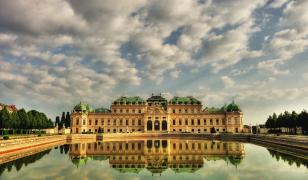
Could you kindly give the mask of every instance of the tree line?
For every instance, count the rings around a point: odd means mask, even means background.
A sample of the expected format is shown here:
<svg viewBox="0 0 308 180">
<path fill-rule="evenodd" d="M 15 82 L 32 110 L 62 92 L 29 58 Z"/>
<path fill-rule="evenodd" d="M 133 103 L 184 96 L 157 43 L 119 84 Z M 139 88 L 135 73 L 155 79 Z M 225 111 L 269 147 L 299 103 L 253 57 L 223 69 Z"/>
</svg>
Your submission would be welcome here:
<svg viewBox="0 0 308 180">
<path fill-rule="evenodd" d="M 65 115 L 65 112 L 62 112 L 62 115 L 60 120 L 60 116 L 56 116 L 55 123 L 55 125 L 58 125 L 58 128 L 61 129 L 62 127 L 69 128 L 70 126 L 70 114 L 68 111 Z"/>
<path fill-rule="evenodd" d="M 17 110 L 19 111 L 13 111 L 11 114 L 8 110 L 6 106 L 0 111 L 0 129 L 5 130 L 22 130 L 41 129 L 50 128 L 54 127 L 54 125 L 50 118 L 49 120 L 47 117 L 44 113 L 36 111 L 37 110 L 31 110 L 27 112 L 23 109 Z"/>
<path fill-rule="evenodd" d="M 286 128 L 289 134 L 297 134 L 297 127 L 301 127 L 302 129 L 302 133 L 305 134 L 307 133 L 308 129 L 308 114 L 306 110 L 301 111 L 299 114 L 294 111 L 290 112 L 286 111 L 284 113 L 280 113 L 278 116 L 275 112 L 274 114 L 269 116 L 265 124 L 265 126 L 274 132 L 280 131 L 281 133 L 281 128 Z"/>
</svg>

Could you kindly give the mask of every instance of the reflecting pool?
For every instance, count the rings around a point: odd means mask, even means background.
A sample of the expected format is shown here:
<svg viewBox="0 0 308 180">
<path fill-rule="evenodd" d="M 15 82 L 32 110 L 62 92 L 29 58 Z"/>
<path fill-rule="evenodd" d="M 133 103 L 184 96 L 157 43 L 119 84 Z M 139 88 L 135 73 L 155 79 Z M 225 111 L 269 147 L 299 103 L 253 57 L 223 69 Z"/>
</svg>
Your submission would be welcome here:
<svg viewBox="0 0 308 180">
<path fill-rule="evenodd" d="M 248 143 L 198 140 L 184 139 L 147 139 L 145 140 L 134 140 L 107 142 L 98 142 L 76 143 L 66 144 L 57 146 L 51 149 L 44 150 L 35 154 L 17 159 L 0 165 L 0 179 L 178 179 L 287 179 L 308 179 L 308 157 L 288 154 L 284 152 L 280 152 L 271 148 L 269 149 Z"/>
</svg>

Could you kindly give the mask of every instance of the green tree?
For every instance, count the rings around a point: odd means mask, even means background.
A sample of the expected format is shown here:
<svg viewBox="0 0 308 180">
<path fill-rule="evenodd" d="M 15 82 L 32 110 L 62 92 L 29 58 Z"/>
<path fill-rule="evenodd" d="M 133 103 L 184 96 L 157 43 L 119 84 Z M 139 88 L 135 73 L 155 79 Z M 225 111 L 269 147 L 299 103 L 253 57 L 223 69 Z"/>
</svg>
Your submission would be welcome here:
<svg viewBox="0 0 308 180">
<path fill-rule="evenodd" d="M 4 106 L 3 110 L 1 112 L 1 118 L 0 118 L 2 122 L 2 128 L 6 129 L 9 128 L 10 128 L 11 124 L 11 116 L 9 112 L 10 111 L 8 111 L 6 106 Z"/>
<path fill-rule="evenodd" d="M 19 122 L 20 124 L 19 118 L 17 112 L 18 111 L 13 111 L 11 115 L 11 128 L 14 129 L 19 129 L 19 125 L 20 127 Z"/>
<path fill-rule="evenodd" d="M 308 114 L 306 110 L 303 110 L 298 116 L 298 124 L 301 128 L 302 126 L 302 133 L 305 133 L 305 131 L 308 131 Z"/>
<path fill-rule="evenodd" d="M 59 128 L 60 125 L 60 117 L 58 116 L 56 116 L 55 123 L 55 127 L 57 124 Z"/>
<path fill-rule="evenodd" d="M 59 128 L 63 128 L 61 127 L 65 126 L 65 122 L 66 120 L 65 116 L 65 112 L 63 112 L 61 118 L 60 124 Z"/>
<path fill-rule="evenodd" d="M 28 116 L 28 115 L 24 109 L 20 109 L 17 113 L 20 121 L 19 126 L 20 126 L 19 129 L 28 129 L 30 122 Z"/>
<path fill-rule="evenodd" d="M 289 125 L 289 129 L 290 127 L 295 135 L 297 132 L 297 127 L 296 129 L 298 119 L 298 115 L 295 111 L 291 111 L 293 112 L 291 113 L 288 125 Z"/>
<path fill-rule="evenodd" d="M 270 129 L 274 128 L 273 119 L 271 115 L 270 115 L 267 120 L 265 124 L 266 127 Z"/>
<path fill-rule="evenodd" d="M 3 125 L 2 112 L 4 111 L 0 110 L 0 129 L 3 129 Z"/>
<path fill-rule="evenodd" d="M 275 130 L 277 127 L 277 118 L 278 118 L 276 113 L 273 113 L 272 120 L 272 125 Z"/>
<path fill-rule="evenodd" d="M 65 122 L 65 126 L 66 128 L 70 127 L 70 114 L 68 111 L 66 114 Z"/>
</svg>

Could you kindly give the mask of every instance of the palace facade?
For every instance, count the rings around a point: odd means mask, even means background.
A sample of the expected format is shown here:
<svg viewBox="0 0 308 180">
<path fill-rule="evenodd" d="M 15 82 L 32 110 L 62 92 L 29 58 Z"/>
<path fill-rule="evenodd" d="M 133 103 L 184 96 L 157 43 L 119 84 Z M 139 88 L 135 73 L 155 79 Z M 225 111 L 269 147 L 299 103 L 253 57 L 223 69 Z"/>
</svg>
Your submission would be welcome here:
<svg viewBox="0 0 308 180">
<path fill-rule="evenodd" d="M 146 100 L 144 100 L 138 96 L 132 97 L 127 97 L 123 96 L 114 101 L 109 109 L 105 108 L 92 109 L 88 104 L 81 103 L 75 106 L 71 115 L 71 133 L 118 133 L 145 132 L 175 132 L 198 133 L 225 132 L 234 132 L 232 133 L 242 132 L 243 124 L 243 114 L 238 105 L 233 102 L 220 108 L 203 108 L 201 101 L 191 96 L 185 97 L 175 97 L 170 100 L 169 101 L 160 95 L 153 95 Z"/>
</svg>

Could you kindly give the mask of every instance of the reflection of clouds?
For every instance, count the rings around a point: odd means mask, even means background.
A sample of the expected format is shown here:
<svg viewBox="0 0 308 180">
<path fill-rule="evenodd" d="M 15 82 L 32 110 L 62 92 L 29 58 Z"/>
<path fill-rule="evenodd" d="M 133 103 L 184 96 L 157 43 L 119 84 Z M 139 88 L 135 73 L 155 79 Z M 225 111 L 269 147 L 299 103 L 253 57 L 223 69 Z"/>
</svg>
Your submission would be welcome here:
<svg viewBox="0 0 308 180">
<path fill-rule="evenodd" d="M 52 150 L 50 153 L 34 163 L 23 167 L 20 171 L 16 172 L 14 167 L 9 174 L 6 170 L 0 178 L 1 179 L 55 179 L 59 180 L 66 179 L 78 180 L 97 179 L 103 179 L 110 180 L 114 179 L 133 180 L 162 179 L 174 180 L 189 179 L 227 179 L 231 180 L 244 179 L 303 179 L 304 176 L 308 177 L 308 170 L 303 166 L 297 168 L 295 164 L 290 166 L 288 163 L 281 160 L 277 162 L 276 159 L 272 158 L 266 149 L 262 147 L 250 144 L 245 144 L 245 155 L 243 161 L 236 167 L 231 164 L 223 160 L 209 161 L 205 160 L 202 168 L 193 173 L 176 173 L 170 169 L 168 169 L 162 173 L 162 177 L 156 174 L 152 177 L 151 173 L 144 168 L 139 174 L 129 173 L 120 173 L 114 169 L 110 168 L 108 160 L 104 161 L 100 161 L 90 160 L 85 164 L 77 168 L 71 161 L 68 155 L 60 154 L 58 150 Z"/>
</svg>

